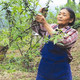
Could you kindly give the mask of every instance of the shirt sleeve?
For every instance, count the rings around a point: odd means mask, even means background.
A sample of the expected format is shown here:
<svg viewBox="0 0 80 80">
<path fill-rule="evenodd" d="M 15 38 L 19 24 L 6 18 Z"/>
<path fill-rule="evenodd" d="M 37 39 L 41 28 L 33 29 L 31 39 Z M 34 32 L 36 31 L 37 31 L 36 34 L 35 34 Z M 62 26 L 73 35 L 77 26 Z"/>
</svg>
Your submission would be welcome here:
<svg viewBox="0 0 80 80">
<path fill-rule="evenodd" d="M 78 37 L 78 33 L 75 29 L 71 29 L 63 38 L 64 39 L 60 40 L 58 43 L 55 44 L 57 45 L 64 48 L 69 48 L 73 46 L 73 45 L 76 41 Z"/>
<path fill-rule="evenodd" d="M 38 23 L 37 21 L 33 21 L 31 25 L 33 31 L 34 31 L 39 34 L 39 35 L 43 37 L 45 34 L 46 36 L 47 31 L 45 29 L 42 25 L 43 24 Z"/>
<path fill-rule="evenodd" d="M 42 24 L 39 23 L 35 21 L 33 21 L 31 26 L 33 30 L 34 31 L 39 34 L 39 35 L 43 37 L 45 35 L 46 36 L 50 35 L 49 34 Z M 56 25 L 57 24 L 50 24 L 50 25 L 53 29 Z"/>
</svg>

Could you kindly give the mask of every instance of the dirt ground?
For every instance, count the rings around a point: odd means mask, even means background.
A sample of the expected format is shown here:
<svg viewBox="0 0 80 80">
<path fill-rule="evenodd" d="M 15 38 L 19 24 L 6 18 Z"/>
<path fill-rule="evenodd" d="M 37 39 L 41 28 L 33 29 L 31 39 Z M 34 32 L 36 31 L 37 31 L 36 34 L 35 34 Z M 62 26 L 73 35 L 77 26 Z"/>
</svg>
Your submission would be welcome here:
<svg viewBox="0 0 80 80">
<path fill-rule="evenodd" d="M 71 63 L 72 74 L 75 79 L 73 80 L 80 80 L 80 33 L 78 36 L 78 40 L 77 41 L 73 47 L 71 51 L 71 52 L 73 56 L 73 61 Z"/>
</svg>

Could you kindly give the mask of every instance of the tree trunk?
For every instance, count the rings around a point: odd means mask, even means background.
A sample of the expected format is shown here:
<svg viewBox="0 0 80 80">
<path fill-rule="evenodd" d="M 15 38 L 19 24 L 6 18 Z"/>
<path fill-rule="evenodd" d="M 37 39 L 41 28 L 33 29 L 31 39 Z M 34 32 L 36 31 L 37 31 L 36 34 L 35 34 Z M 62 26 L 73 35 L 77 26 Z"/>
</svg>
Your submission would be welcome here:
<svg viewBox="0 0 80 80">
<path fill-rule="evenodd" d="M 75 5 L 75 0 L 73 0 L 73 1 Z"/>
<path fill-rule="evenodd" d="M 80 0 L 79 1 L 79 6 L 80 4 Z"/>
<path fill-rule="evenodd" d="M 4 46 L 0 46 L 0 61 L 3 61 L 4 57 L 5 58 L 7 50 L 9 49 L 8 45 Z"/>
<path fill-rule="evenodd" d="M 68 5 L 69 4 L 69 0 L 67 0 Z"/>
</svg>

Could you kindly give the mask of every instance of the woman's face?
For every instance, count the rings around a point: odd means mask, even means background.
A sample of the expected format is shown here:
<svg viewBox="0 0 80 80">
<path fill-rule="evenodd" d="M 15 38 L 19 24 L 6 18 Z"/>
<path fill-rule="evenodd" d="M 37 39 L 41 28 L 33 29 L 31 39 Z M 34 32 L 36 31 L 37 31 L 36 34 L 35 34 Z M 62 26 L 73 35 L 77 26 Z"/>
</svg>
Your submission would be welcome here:
<svg viewBox="0 0 80 80">
<path fill-rule="evenodd" d="M 62 9 L 58 15 L 57 18 L 57 23 L 60 25 L 66 26 L 70 23 L 72 23 L 73 19 L 70 18 L 70 14 L 66 9 Z"/>
</svg>

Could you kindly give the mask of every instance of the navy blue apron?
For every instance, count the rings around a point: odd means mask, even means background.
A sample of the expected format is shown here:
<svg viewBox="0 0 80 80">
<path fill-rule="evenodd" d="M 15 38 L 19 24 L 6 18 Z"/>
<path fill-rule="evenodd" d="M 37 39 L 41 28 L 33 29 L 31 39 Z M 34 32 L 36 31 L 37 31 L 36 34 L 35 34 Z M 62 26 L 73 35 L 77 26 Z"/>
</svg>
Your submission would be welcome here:
<svg viewBox="0 0 80 80">
<path fill-rule="evenodd" d="M 39 66 L 36 80 L 72 80 L 71 70 L 70 65 L 68 61 L 68 57 L 67 52 L 65 49 L 61 48 L 58 46 L 53 44 L 53 42 L 49 41 L 49 42 L 45 44 L 41 51 L 42 58 L 41 59 Z"/>
</svg>

